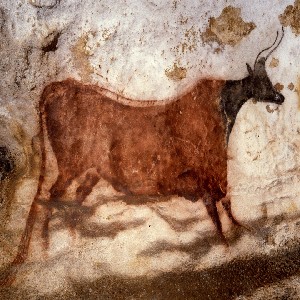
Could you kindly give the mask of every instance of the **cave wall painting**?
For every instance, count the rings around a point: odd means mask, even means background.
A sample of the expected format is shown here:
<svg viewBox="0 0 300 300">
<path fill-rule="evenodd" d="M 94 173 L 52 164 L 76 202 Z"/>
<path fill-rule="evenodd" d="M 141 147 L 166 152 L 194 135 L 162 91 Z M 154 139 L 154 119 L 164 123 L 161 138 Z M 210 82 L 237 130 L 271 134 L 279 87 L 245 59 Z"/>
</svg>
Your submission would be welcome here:
<svg viewBox="0 0 300 300">
<path fill-rule="evenodd" d="M 147 233 L 142 228 L 159 227 L 162 221 L 176 236 L 190 229 L 202 218 L 208 222 L 203 225 L 204 233 L 195 231 L 195 241 L 174 243 L 163 234 L 158 240 L 149 240 L 146 247 L 134 249 L 134 261 L 131 275 L 143 274 L 151 268 L 144 258 L 157 259 L 157 264 L 168 259 L 159 257 L 165 253 L 189 253 L 193 260 L 215 254 L 213 246 L 231 250 L 244 231 L 253 232 L 253 228 L 239 220 L 231 206 L 232 192 L 228 186 L 228 165 L 231 159 L 228 150 L 231 134 L 240 111 L 250 99 L 266 105 L 267 112 L 271 114 L 279 109 L 271 104 L 282 105 L 285 101 L 282 83 L 273 84 L 267 69 L 280 67 L 279 59 L 270 56 L 276 54 L 276 50 L 285 46 L 284 30 L 279 27 L 270 33 L 275 41 L 257 54 L 253 67 L 249 65 L 238 66 L 247 75 L 231 78 L 203 75 L 198 81 L 188 78 L 188 68 L 183 66 L 180 58 L 162 72 L 169 80 L 178 83 L 183 80 L 189 80 L 189 85 L 179 93 L 167 99 L 157 92 L 153 100 L 136 100 L 123 96 L 122 90 L 115 86 L 115 93 L 104 84 L 92 82 L 95 74 L 107 80 L 91 63 L 93 49 L 89 47 L 89 39 L 97 34 L 92 31 L 84 34 L 70 47 L 78 77 L 74 78 L 70 72 L 61 77 L 54 73 L 41 84 L 40 93 L 36 94 L 36 110 L 38 118 L 38 130 L 31 140 L 19 124 L 12 129 L 19 144 L 25 141 L 18 159 L 15 151 L 10 151 L 12 143 L 3 137 L 0 147 L 1 202 L 5 205 L 0 215 L 9 223 L 16 206 L 10 205 L 18 195 L 19 184 L 26 176 L 36 178 L 36 189 L 31 190 L 32 199 L 24 216 L 25 223 L 15 243 L 15 249 L 5 263 L 1 277 L 1 286 L 13 290 L 24 278 L 33 283 L 31 275 L 26 275 L 28 268 L 37 268 L 40 261 L 48 261 L 60 254 L 70 259 L 63 249 L 73 249 L 75 253 L 87 252 L 86 256 L 75 264 L 80 269 L 82 261 L 89 260 L 88 253 L 92 252 L 85 243 L 94 239 L 97 249 L 92 268 L 85 272 L 98 280 L 104 274 L 122 274 L 122 262 L 115 269 L 102 263 L 102 255 L 107 255 L 106 260 L 117 264 L 100 243 L 107 240 L 121 239 L 132 231 L 141 236 L 134 243 Z M 216 17 L 210 17 L 206 29 L 199 33 L 194 26 L 187 30 L 183 40 L 173 48 L 177 56 L 197 50 L 199 38 L 216 55 L 238 44 L 258 27 L 254 22 L 242 20 L 240 7 L 226 6 Z M 63 32 L 52 31 L 40 48 L 45 58 L 57 52 L 62 42 Z M 294 6 L 289 6 L 279 18 L 283 26 L 292 26 L 292 33 L 298 34 L 295 16 L 297 9 L 297 0 Z M 110 41 L 117 32 L 115 27 L 112 31 L 103 30 L 102 41 Z M 194 213 L 184 211 L 187 201 L 193 203 Z M 47 1 L 47 9 L 58 7 L 61 2 Z M 31 1 L 34 8 L 43 9 L 42 1 Z M 174 209 L 172 213 L 165 213 L 164 203 L 168 203 Z M 275 281 L 275 267 L 266 283 Z M 281 255 L 269 257 L 271 262 L 283 259 Z M 190 216 L 182 219 L 177 215 L 180 210 Z M 58 259 L 53 265 L 57 267 L 65 265 Z M 22 87 L 22 75 L 15 81 Z M 287 89 L 294 91 L 295 85 L 291 82 Z M 267 203 L 260 208 L 267 215 Z M 189 263 L 183 262 L 181 266 L 185 271 Z M 184 25 L 188 20 L 182 16 L 180 22 Z M 116 241 L 120 254 L 122 242 Z M 247 289 L 236 289 L 237 293 L 243 293 Z M 236 272 L 243 264 L 242 260 L 236 267 Z M 215 233 L 209 232 L 210 226 L 214 227 Z M 169 266 L 176 267 L 176 262 L 170 262 Z M 228 288 L 224 293 L 224 298 L 230 292 Z M 252 259 L 249 265 L 258 263 Z M 30 50 L 25 56 L 30 59 Z M 253 287 L 261 286 L 254 282 Z M 112 65 L 117 58 L 111 59 Z"/>
</svg>

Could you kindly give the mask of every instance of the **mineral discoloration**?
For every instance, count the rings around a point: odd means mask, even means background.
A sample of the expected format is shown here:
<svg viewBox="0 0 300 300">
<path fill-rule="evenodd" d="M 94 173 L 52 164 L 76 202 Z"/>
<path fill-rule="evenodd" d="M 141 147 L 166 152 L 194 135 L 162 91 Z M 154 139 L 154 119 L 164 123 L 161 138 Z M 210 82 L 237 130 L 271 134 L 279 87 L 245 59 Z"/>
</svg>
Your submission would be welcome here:
<svg viewBox="0 0 300 300">
<path fill-rule="evenodd" d="M 210 17 L 208 27 L 204 33 L 202 33 L 202 39 L 205 43 L 209 43 L 216 42 L 220 45 L 228 45 L 233 46 L 240 42 L 243 38 L 250 34 L 251 32 L 256 26 L 253 22 L 245 22 L 241 17 L 241 9 L 230 6 L 226 6 L 223 10 L 220 16 L 216 18 L 214 17 Z"/>
<path fill-rule="evenodd" d="M 0 146 L 0 181 L 1 181 L 8 177 L 10 174 L 14 169 L 14 162 L 12 157 L 8 149 L 4 146 Z"/>
<path fill-rule="evenodd" d="M 181 80 L 185 78 L 186 78 L 187 70 L 186 68 L 178 66 L 175 62 L 172 68 L 170 68 L 166 69 L 165 72 L 166 76 L 172 80 L 177 81 Z"/>
<path fill-rule="evenodd" d="M 273 57 L 269 65 L 271 68 L 275 68 L 278 67 L 279 63 L 279 60 Z"/>
<path fill-rule="evenodd" d="M 295 6 L 291 5 L 287 6 L 284 12 L 284 13 L 279 16 L 279 19 L 282 25 L 286 27 L 289 26 L 290 26 L 292 31 L 295 35 L 299 35 L 300 33 L 300 0 L 295 0 L 294 5 Z"/>
<path fill-rule="evenodd" d="M 85 34 L 80 37 L 75 44 L 72 49 L 73 57 L 73 61 L 81 76 L 82 80 L 87 81 L 90 79 L 92 74 L 93 74 L 94 70 L 89 61 L 90 52 L 89 51 L 86 46 L 87 46 L 88 38 L 88 34 Z"/>
<path fill-rule="evenodd" d="M 44 43 L 44 44 L 41 49 L 44 53 L 49 52 L 55 52 L 57 50 L 59 37 L 60 37 L 60 33 L 58 32 L 54 32 L 50 34 L 49 34 Z"/>
<path fill-rule="evenodd" d="M 283 90 L 284 89 L 284 85 L 278 82 L 279 83 L 277 83 L 274 85 L 275 89 L 279 92 Z"/>
<path fill-rule="evenodd" d="M 1 219 L 1 223 L 0 228 L 3 228 L 7 221 L 9 215 L 10 209 L 11 204 L 13 200 L 14 192 L 16 188 L 16 168 L 17 168 L 15 160 L 12 154 L 9 149 L 5 146 L 0 146 L 0 208 L 1 212 L 0 215 Z"/>
<path fill-rule="evenodd" d="M 277 109 L 278 111 L 278 108 L 272 109 L 269 104 L 268 106 L 267 104 L 266 109 L 268 113 L 272 113 L 276 111 Z"/>
<path fill-rule="evenodd" d="M 288 89 L 292 91 L 293 89 L 294 91 L 294 87 L 295 88 L 293 83 L 291 82 L 290 84 L 289 82 Z"/>
</svg>

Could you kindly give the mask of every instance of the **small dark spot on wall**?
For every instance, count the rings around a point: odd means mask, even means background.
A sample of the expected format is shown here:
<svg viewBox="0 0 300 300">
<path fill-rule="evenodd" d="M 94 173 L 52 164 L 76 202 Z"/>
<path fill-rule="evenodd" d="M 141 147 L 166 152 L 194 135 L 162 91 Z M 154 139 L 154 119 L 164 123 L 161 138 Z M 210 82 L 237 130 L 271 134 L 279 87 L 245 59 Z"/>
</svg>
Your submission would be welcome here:
<svg viewBox="0 0 300 300">
<path fill-rule="evenodd" d="M 292 82 L 288 85 L 288 89 L 292 91 L 293 89 L 294 91 L 294 84 Z"/>
<path fill-rule="evenodd" d="M 272 113 L 277 110 L 278 110 L 278 107 L 277 107 L 274 109 L 271 108 L 269 104 L 268 106 L 267 104 L 266 109 L 268 113 Z"/>
<path fill-rule="evenodd" d="M 5 14 L 2 8 L 0 6 L 0 30 L 1 32 L 5 24 Z"/>
<path fill-rule="evenodd" d="M 57 50 L 57 46 L 60 35 L 60 33 L 56 33 L 50 37 L 50 41 L 47 43 L 46 44 L 46 45 L 42 47 L 42 51 L 46 53 L 49 52 L 55 52 Z"/>
<path fill-rule="evenodd" d="M 14 167 L 14 163 L 11 155 L 9 151 L 6 147 L 2 146 L 0 148 L 0 181 L 1 181 L 8 177 L 11 172 L 13 171 Z"/>
<path fill-rule="evenodd" d="M 276 83 L 274 86 L 275 89 L 279 92 L 283 90 L 284 87 L 285 86 L 280 83 Z"/>
</svg>

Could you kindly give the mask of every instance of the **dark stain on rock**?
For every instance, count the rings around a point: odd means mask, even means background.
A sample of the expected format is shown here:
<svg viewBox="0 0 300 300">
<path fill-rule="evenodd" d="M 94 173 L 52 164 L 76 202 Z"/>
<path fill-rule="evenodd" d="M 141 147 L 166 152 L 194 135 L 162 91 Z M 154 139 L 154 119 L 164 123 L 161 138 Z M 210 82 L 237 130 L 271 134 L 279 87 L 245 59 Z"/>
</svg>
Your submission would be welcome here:
<svg viewBox="0 0 300 300">
<path fill-rule="evenodd" d="M 295 87 L 293 83 L 291 83 L 293 82 L 289 83 L 288 88 L 289 90 L 293 91 Z"/>
<path fill-rule="evenodd" d="M 277 82 L 274 86 L 277 91 L 280 92 L 284 89 L 284 85 L 282 85 L 282 84 L 278 82 L 278 84 Z"/>
<path fill-rule="evenodd" d="M 3 8 L 0 7 L 0 30 L 1 32 L 5 24 L 6 18 Z"/>
<path fill-rule="evenodd" d="M 11 154 L 8 149 L 8 148 L 4 146 L 0 146 L 0 181 L 4 180 L 5 179 L 13 172 L 15 164 Z"/>
<path fill-rule="evenodd" d="M 18 175 L 18 167 L 14 157 L 6 146 L 0 146 L 0 214 L 0 218 L 2 221 L 0 227 L 5 225 L 7 221 L 10 214 L 10 211 L 17 184 L 16 182 Z"/>
<path fill-rule="evenodd" d="M 60 33 L 56 32 L 58 33 L 53 34 L 50 36 L 50 40 L 46 43 L 46 45 L 42 47 L 42 51 L 45 53 L 50 52 L 55 52 L 57 50 L 57 46 L 60 35 Z"/>
<path fill-rule="evenodd" d="M 207 43 L 211 43 L 216 42 L 221 46 L 228 45 L 234 46 L 243 39 L 242 38 L 250 34 L 250 32 L 257 26 L 252 22 L 245 22 L 241 17 L 241 9 L 230 6 L 226 6 L 223 10 L 220 16 L 216 18 L 214 17 L 210 17 L 208 27 L 204 33 L 202 33 L 202 38 L 203 42 Z"/>
<path fill-rule="evenodd" d="M 282 25 L 286 27 L 289 26 L 290 26 L 292 31 L 296 36 L 300 34 L 300 0 L 295 0 L 294 5 L 288 5 L 285 10 L 284 13 L 279 16 L 279 19 Z"/>
<path fill-rule="evenodd" d="M 277 110 L 279 109 L 277 108 L 273 109 L 268 105 L 267 104 L 266 109 L 268 113 L 272 113 Z"/>
</svg>

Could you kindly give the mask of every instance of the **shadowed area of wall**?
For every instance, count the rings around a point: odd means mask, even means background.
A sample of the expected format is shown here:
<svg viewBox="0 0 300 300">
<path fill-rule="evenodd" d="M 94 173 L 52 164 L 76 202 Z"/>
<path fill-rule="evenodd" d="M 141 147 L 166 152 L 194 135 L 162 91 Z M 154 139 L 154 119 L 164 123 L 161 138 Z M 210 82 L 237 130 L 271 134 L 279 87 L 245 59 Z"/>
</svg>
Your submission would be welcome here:
<svg viewBox="0 0 300 300">
<path fill-rule="evenodd" d="M 76 297 L 76 299 L 176 299 L 234 299 L 238 296 L 244 295 L 245 296 L 250 295 L 258 288 L 273 284 L 284 279 L 295 275 L 299 275 L 300 255 L 299 241 L 290 245 L 285 250 L 253 258 L 237 259 L 229 263 L 217 267 L 213 267 L 199 272 L 191 271 L 167 273 L 157 277 L 151 278 L 139 277 L 132 279 L 115 276 L 107 276 L 95 281 L 85 281 L 71 282 L 71 292 L 55 294 L 43 297 L 43 299 L 54 299 L 58 297 L 61 299 L 68 299 Z M 11 297 L 21 297 L 27 300 L 33 296 L 30 292 L 21 289 L 17 290 L 2 290 L 0 295 L 7 299 Z M 284 293 L 275 289 L 274 294 L 277 292 L 277 296 L 286 297 L 285 299 L 294 299 L 297 288 L 291 289 Z"/>
</svg>

